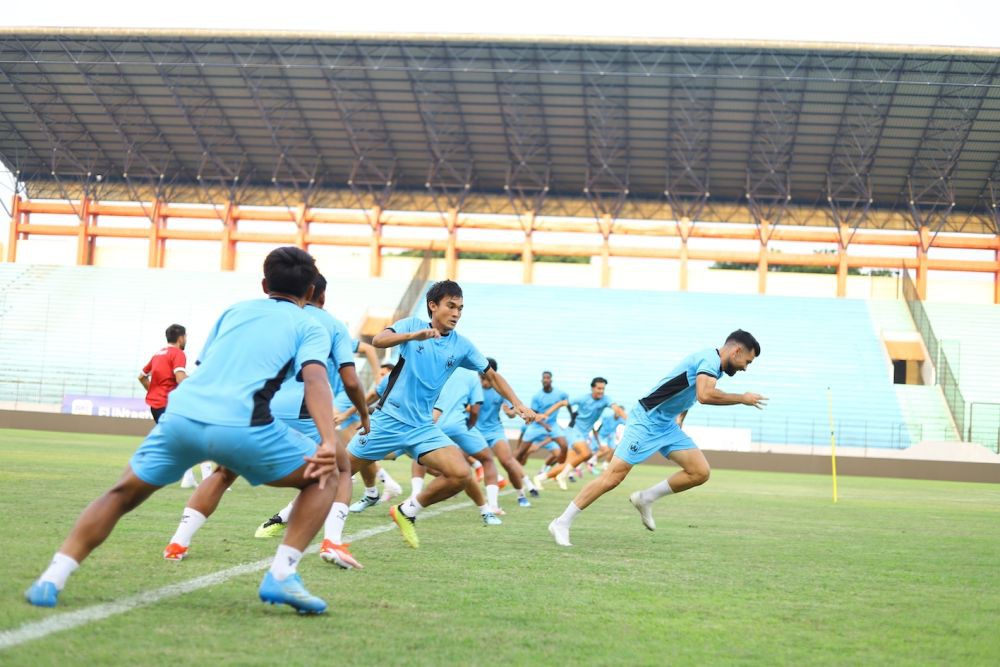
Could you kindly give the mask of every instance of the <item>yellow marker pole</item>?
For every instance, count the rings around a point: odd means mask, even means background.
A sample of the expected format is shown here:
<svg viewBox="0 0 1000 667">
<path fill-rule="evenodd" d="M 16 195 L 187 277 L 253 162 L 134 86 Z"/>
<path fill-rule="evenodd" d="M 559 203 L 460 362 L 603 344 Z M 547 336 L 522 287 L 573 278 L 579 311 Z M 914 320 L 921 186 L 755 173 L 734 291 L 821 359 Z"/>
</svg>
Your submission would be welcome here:
<svg viewBox="0 0 1000 667">
<path fill-rule="evenodd" d="M 836 447 L 834 422 L 832 410 L 832 391 L 828 386 L 828 410 L 830 429 L 831 455 L 832 469 L 833 502 L 837 503 L 838 498 L 837 489 Z"/>
</svg>

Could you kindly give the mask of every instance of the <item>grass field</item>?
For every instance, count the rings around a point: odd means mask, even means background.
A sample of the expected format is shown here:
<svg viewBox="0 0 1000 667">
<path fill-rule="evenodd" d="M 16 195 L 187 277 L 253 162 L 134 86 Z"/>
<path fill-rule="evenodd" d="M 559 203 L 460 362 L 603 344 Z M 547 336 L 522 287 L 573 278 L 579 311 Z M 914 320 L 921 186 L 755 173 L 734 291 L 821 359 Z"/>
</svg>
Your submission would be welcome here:
<svg viewBox="0 0 1000 667">
<path fill-rule="evenodd" d="M 0 579 L 0 664 L 307 664 L 409 665 L 552 664 L 1000 664 L 1000 486 L 869 478 L 841 478 L 839 505 L 830 503 L 829 479 L 817 476 L 717 471 L 707 486 L 657 503 L 658 532 L 644 530 L 626 495 L 661 478 L 667 468 L 641 465 L 620 488 L 585 512 L 574 525 L 572 550 L 555 547 L 544 527 L 572 497 L 552 487 L 527 510 L 518 509 L 511 495 L 504 498 L 508 515 L 502 528 L 482 528 L 474 508 L 464 507 L 420 521 L 421 550 L 407 549 L 394 528 L 354 543 L 353 552 L 367 567 L 361 571 L 338 571 L 310 554 L 300 569 L 307 586 L 331 604 L 326 617 L 300 618 L 288 609 L 263 606 L 255 597 L 264 566 L 223 582 L 13 646 L 4 645 L 5 632 L 270 557 L 276 542 L 252 538 L 253 528 L 290 498 L 289 492 L 237 484 L 193 543 L 189 559 L 169 564 L 160 557 L 189 493 L 176 486 L 163 490 L 123 521 L 107 543 L 71 578 L 57 610 L 36 609 L 23 602 L 23 591 L 43 568 L 85 504 L 115 480 L 136 445 L 136 439 L 0 430 L 0 505 L 3 509 L 4 578 Z M 348 534 L 389 525 L 382 506 L 348 521 Z M 407 464 L 389 464 L 396 479 L 409 480 Z"/>
</svg>

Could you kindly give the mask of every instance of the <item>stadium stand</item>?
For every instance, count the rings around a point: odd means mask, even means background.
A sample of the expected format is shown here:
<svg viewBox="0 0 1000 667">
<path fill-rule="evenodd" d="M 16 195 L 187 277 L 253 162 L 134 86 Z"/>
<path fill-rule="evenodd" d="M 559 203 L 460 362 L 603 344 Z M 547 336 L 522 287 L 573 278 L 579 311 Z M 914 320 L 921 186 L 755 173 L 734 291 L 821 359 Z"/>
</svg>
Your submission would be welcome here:
<svg viewBox="0 0 1000 667">
<path fill-rule="evenodd" d="M 754 390 L 772 398 L 767 410 L 736 409 L 721 411 L 703 407 L 694 408 L 688 418 L 692 425 L 728 426 L 752 429 L 754 442 L 822 445 L 829 442 L 827 387 L 831 387 L 839 444 L 850 446 L 906 447 L 912 440 L 893 387 L 891 369 L 865 302 L 858 300 L 543 287 L 475 284 L 463 284 L 466 307 L 460 327 L 486 354 L 497 358 L 502 372 L 526 401 L 538 390 L 541 371 L 552 370 L 556 385 L 573 395 L 585 392 L 593 375 L 609 378 L 608 394 L 629 408 L 687 353 L 703 347 L 720 345 L 729 332 L 740 327 L 752 332 L 762 343 L 762 356 L 747 373 L 722 381 L 728 391 Z M 414 312 L 424 314 L 420 302 Z"/>
<path fill-rule="evenodd" d="M 261 296 L 259 278 L 244 273 L 165 271 L 95 267 L 24 266 L 0 264 L 2 326 L 0 330 L 0 399 L 1 403 L 59 405 L 64 394 L 110 395 L 124 397 L 144 396 L 135 376 L 152 353 L 164 344 L 163 330 L 174 321 L 185 325 L 189 333 L 188 357 L 192 362 L 215 319 L 232 302 Z M 404 280 L 338 279 L 329 287 L 328 308 L 356 331 L 372 307 L 391 313 L 407 284 Z"/>
</svg>

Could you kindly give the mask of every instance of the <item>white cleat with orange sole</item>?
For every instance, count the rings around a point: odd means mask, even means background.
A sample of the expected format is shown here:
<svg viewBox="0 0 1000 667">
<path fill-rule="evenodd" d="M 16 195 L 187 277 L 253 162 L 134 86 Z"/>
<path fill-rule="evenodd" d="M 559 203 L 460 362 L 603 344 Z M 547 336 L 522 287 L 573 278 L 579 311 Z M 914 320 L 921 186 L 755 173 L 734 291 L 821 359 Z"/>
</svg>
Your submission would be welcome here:
<svg viewBox="0 0 1000 667">
<path fill-rule="evenodd" d="M 341 544 L 336 544 L 329 540 L 324 539 L 319 553 L 321 559 L 329 563 L 334 564 L 343 569 L 363 569 L 363 565 L 349 552 L 349 543 Z"/>
</svg>

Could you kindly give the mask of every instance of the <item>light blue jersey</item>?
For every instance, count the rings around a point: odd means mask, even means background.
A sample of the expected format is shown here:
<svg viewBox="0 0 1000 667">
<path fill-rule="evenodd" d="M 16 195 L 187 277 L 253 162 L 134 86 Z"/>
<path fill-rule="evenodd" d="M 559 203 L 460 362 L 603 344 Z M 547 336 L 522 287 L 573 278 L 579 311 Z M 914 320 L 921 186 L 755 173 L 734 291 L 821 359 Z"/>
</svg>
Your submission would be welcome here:
<svg viewBox="0 0 1000 667">
<path fill-rule="evenodd" d="M 533 396 L 531 403 L 531 407 L 539 416 L 553 405 L 559 401 L 568 400 L 568 394 L 565 392 L 553 386 L 549 392 L 541 390 Z M 557 426 L 557 410 L 547 418 L 539 421 L 544 421 L 551 426 Z"/>
<path fill-rule="evenodd" d="M 720 354 L 717 349 L 711 348 L 690 354 L 686 357 L 644 397 L 640 399 L 630 414 L 629 425 L 635 419 L 655 427 L 676 426 L 675 417 L 688 409 L 696 402 L 696 379 L 698 375 L 705 374 L 717 379 L 722 375 Z"/>
<path fill-rule="evenodd" d="M 339 373 L 339 369 L 344 363 L 338 363 L 338 366 L 329 368 L 330 385 L 335 398 L 342 394 L 346 396 L 344 385 Z M 351 358 L 356 355 L 359 347 L 360 341 L 356 339 L 350 339 L 346 326 L 344 326 L 342 335 L 347 335 L 349 341 Z M 340 355 L 346 353 L 346 349 L 341 342 L 340 351 L 337 356 L 337 361 L 340 362 Z M 338 347 L 338 343 L 334 341 L 334 347 Z M 348 402 L 350 405 L 350 399 L 348 398 Z"/>
<path fill-rule="evenodd" d="M 325 368 L 331 349 L 330 337 L 325 328 L 293 302 L 278 297 L 241 302 L 228 308 L 211 329 L 198 361 L 199 369 L 170 394 L 169 412 L 197 422 L 226 426 L 257 426 L 272 423 L 271 400 L 282 384 L 291 378 L 301 378 L 301 367 L 315 362 Z"/>
<path fill-rule="evenodd" d="M 345 325 L 323 309 L 307 304 L 303 310 L 325 328 L 329 336 L 331 343 L 327 359 L 328 376 L 332 389 L 336 395 L 336 386 L 343 387 L 339 372 L 341 368 L 354 365 L 353 358 L 353 342 Z M 311 419 L 305 404 L 304 384 L 300 382 L 288 382 L 283 384 L 273 398 L 271 410 L 275 417 L 286 420 Z"/>
<path fill-rule="evenodd" d="M 483 389 L 483 400 L 478 419 L 476 423 L 476 428 L 485 434 L 490 434 L 499 432 L 503 433 L 503 426 L 501 422 L 500 414 L 501 406 L 505 403 L 509 404 L 493 387 L 487 389 Z"/>
<path fill-rule="evenodd" d="M 488 366 L 487 360 L 469 340 L 454 331 L 437 338 L 408 341 L 399 345 L 400 356 L 389 377 L 386 389 L 379 404 L 380 410 L 400 422 L 416 427 L 432 423 L 432 410 L 445 383 L 456 369 L 460 367 L 479 372 L 485 371 Z M 410 333 L 430 328 L 430 323 L 417 317 L 410 317 L 395 323 L 389 328 L 396 333 Z"/>
<path fill-rule="evenodd" d="M 570 400 L 570 406 L 576 406 L 574 426 L 580 433 L 586 434 L 593 430 L 594 425 L 601 416 L 603 410 L 615 402 L 606 394 L 600 399 L 595 400 L 590 392 Z"/>
<path fill-rule="evenodd" d="M 616 414 L 611 408 L 606 408 L 601 415 L 601 424 L 598 431 L 598 435 L 602 444 L 609 446 L 614 443 L 615 433 L 618 425 L 627 423 L 623 419 Z"/>
<path fill-rule="evenodd" d="M 469 415 L 466 409 L 469 405 L 482 404 L 483 400 L 483 390 L 477 373 L 461 370 L 452 375 L 445 384 L 433 408 L 442 411 L 437 423 L 446 433 L 454 426 L 467 427 Z"/>
</svg>

